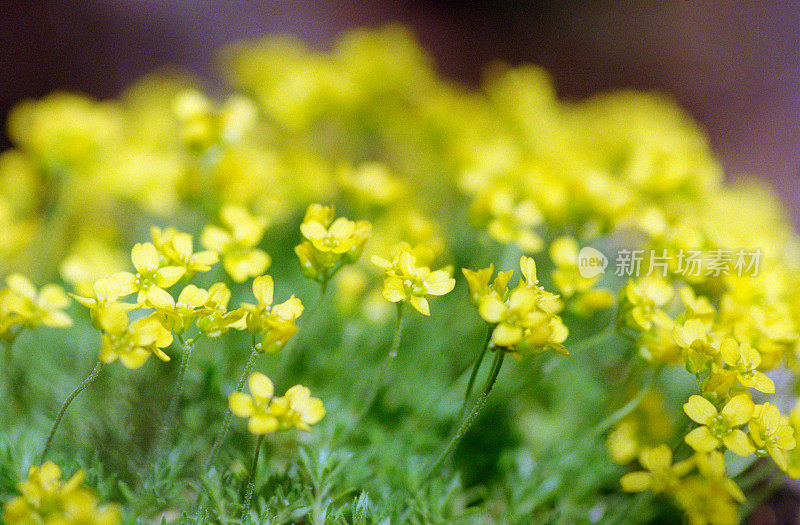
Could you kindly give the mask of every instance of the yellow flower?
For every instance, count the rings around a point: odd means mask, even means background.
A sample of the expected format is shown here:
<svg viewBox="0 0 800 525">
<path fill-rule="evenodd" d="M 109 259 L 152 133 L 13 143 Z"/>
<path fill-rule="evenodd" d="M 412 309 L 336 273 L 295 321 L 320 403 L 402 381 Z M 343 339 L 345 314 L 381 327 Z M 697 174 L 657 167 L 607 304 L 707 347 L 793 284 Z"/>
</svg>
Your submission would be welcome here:
<svg viewBox="0 0 800 525">
<path fill-rule="evenodd" d="M 243 309 L 238 309 L 231 311 L 227 310 L 228 304 L 231 298 L 231 293 L 227 286 L 223 283 L 215 283 L 208 289 L 208 296 L 201 314 L 197 321 L 198 329 L 209 338 L 214 338 L 219 337 L 232 328 L 242 330 L 246 328 L 246 311 Z"/>
<path fill-rule="evenodd" d="M 272 277 L 268 275 L 256 277 L 253 281 L 252 288 L 257 304 L 242 303 L 242 308 L 247 312 L 246 323 L 247 327 L 253 335 L 262 337 L 256 348 L 266 353 L 271 354 L 278 353 L 298 329 L 296 321 L 303 312 L 304 308 L 300 300 L 293 295 L 284 302 L 273 306 L 274 290 L 274 283 Z"/>
<path fill-rule="evenodd" d="M 208 291 L 191 284 L 185 287 L 179 295 L 177 301 L 168 293 L 159 287 L 150 287 L 146 297 L 146 304 L 156 310 L 156 317 L 163 324 L 165 328 L 176 334 L 181 334 L 189 328 L 196 317 L 203 312 L 209 296 Z"/>
<path fill-rule="evenodd" d="M 172 334 L 164 328 L 154 314 L 129 324 L 127 311 L 123 306 L 113 305 L 100 312 L 98 319 L 102 332 L 102 345 L 100 353 L 100 360 L 104 363 L 111 363 L 118 359 L 127 368 L 133 369 L 141 367 L 151 354 L 155 354 L 160 360 L 167 361 L 171 359 L 161 350 L 171 344 L 173 340 Z"/>
<path fill-rule="evenodd" d="M 491 237 L 501 243 L 515 243 L 523 252 L 532 253 L 540 251 L 543 246 L 542 238 L 535 232 L 534 228 L 543 222 L 542 213 L 532 200 L 515 196 L 513 192 L 504 187 L 496 187 L 482 197 L 473 208 L 473 214 L 482 215 L 487 217 L 486 227 Z"/>
<path fill-rule="evenodd" d="M 568 331 L 557 313 L 562 306 L 557 296 L 543 290 L 538 284 L 535 262 L 530 258 L 523 256 L 520 260 L 520 266 L 523 276 L 519 286 L 506 296 L 498 293 L 487 293 L 478 299 L 478 312 L 485 321 L 494 327 L 491 341 L 491 345 L 508 349 L 516 353 L 525 355 L 538 353 L 550 347 L 565 355 L 569 355 L 562 343 L 567 339 Z M 500 284 L 504 286 L 507 279 L 504 275 Z"/>
<path fill-rule="evenodd" d="M 677 346 L 681 348 L 687 369 L 693 373 L 701 372 L 707 369 L 715 356 L 719 354 L 719 340 L 712 340 L 711 326 L 699 319 L 689 319 L 683 324 L 675 324 L 673 330 L 673 337 Z"/>
<path fill-rule="evenodd" d="M 794 449 L 796 445 L 793 428 L 775 405 L 770 403 L 765 403 L 761 405 L 757 405 L 749 425 L 750 435 L 756 447 L 756 454 L 763 456 L 770 455 L 778 466 L 784 471 L 788 469 L 787 451 Z"/>
<path fill-rule="evenodd" d="M 125 296 L 131 293 L 138 292 L 137 300 L 140 304 L 144 303 L 148 290 L 152 287 L 168 288 L 175 284 L 185 274 L 185 269 L 178 266 L 165 266 L 161 267 L 161 263 L 158 252 L 153 243 L 138 243 L 132 248 L 131 255 L 132 261 L 137 273 L 119 272 L 109 277 L 118 284 L 120 289 L 120 296 Z"/>
<path fill-rule="evenodd" d="M 161 229 L 154 226 L 150 230 L 156 250 L 165 257 L 170 263 L 183 268 L 187 274 L 191 275 L 197 272 L 205 272 L 210 270 L 212 265 L 218 262 L 220 256 L 217 252 L 209 250 L 197 252 L 193 252 L 193 239 L 191 235 L 179 231 L 174 228 Z"/>
<path fill-rule="evenodd" d="M 216 251 L 221 254 L 224 267 L 226 271 L 235 282 L 243 282 L 251 277 L 257 276 L 264 272 L 271 263 L 271 259 L 267 253 L 256 247 L 262 238 L 267 226 L 266 218 L 251 215 L 246 209 L 240 206 L 226 205 L 220 210 L 220 218 L 225 228 L 211 225 L 204 228 L 201 237 L 201 242 L 207 249 Z"/>
<path fill-rule="evenodd" d="M 746 497 L 738 486 L 726 473 L 725 462 L 723 456 L 720 452 L 714 451 L 706 454 L 696 453 L 693 458 L 698 474 L 685 479 L 673 490 L 673 497 L 680 508 L 685 512 L 689 522 L 693 525 L 707 525 L 711 524 L 732 525 L 739 523 L 739 505 L 746 501 Z"/>
<path fill-rule="evenodd" d="M 754 405 L 749 394 L 742 394 L 732 397 L 719 412 L 711 402 L 701 396 L 692 395 L 684 406 L 684 411 L 692 420 L 701 425 L 690 432 L 685 436 L 685 442 L 698 452 L 709 452 L 718 448 L 723 445 L 730 450 L 738 455 L 745 456 L 752 454 L 755 450 L 746 433 L 737 427 L 749 422 L 754 410 Z"/>
<path fill-rule="evenodd" d="M 372 257 L 372 262 L 386 271 L 383 289 L 383 296 L 387 301 L 395 303 L 401 302 L 407 302 L 419 312 L 426 316 L 430 315 L 429 305 L 426 297 L 430 295 L 439 296 L 449 293 L 455 287 L 455 281 L 448 270 L 431 271 L 428 267 L 416 267 L 416 258 L 409 251 L 401 251 L 393 263 L 376 256 Z"/>
<path fill-rule="evenodd" d="M 316 204 L 312 204 L 307 210 L 305 217 L 300 227 L 301 233 L 306 240 L 295 248 L 305 275 L 321 282 L 329 279 L 336 270 L 337 265 L 353 263 L 359 258 L 370 235 L 372 227 L 368 221 L 360 221 L 354 222 L 342 217 L 333 220 L 334 212 L 332 207 L 327 207 Z"/>
<path fill-rule="evenodd" d="M 130 310 L 136 309 L 137 305 L 117 302 L 118 299 L 123 296 L 125 291 L 117 280 L 109 278 L 103 278 L 94 282 L 92 287 L 93 295 L 90 297 L 84 297 L 73 294 L 70 294 L 78 303 L 90 309 L 90 314 L 93 324 L 96 328 L 100 328 L 98 317 L 102 311 L 114 305 L 119 305 Z"/>
<path fill-rule="evenodd" d="M 311 397 L 309 389 L 301 385 L 295 385 L 288 390 L 283 397 L 274 397 L 274 386 L 270 379 L 262 373 L 254 372 L 248 379 L 248 385 L 251 395 L 240 392 L 235 392 L 229 396 L 229 406 L 232 412 L 239 417 L 248 418 L 248 432 L 259 435 L 295 428 L 306 431 L 310 431 L 312 425 L 320 421 L 325 416 L 325 410 L 322 403 L 319 399 Z"/>
<path fill-rule="evenodd" d="M 667 445 L 663 444 L 657 447 L 644 451 L 639 456 L 639 462 L 647 470 L 629 473 L 623 476 L 620 480 L 621 487 L 627 492 L 641 492 L 647 490 L 657 493 L 673 491 L 679 484 L 681 479 L 693 469 L 693 461 L 689 459 L 673 464 L 672 452 Z"/>
<path fill-rule="evenodd" d="M 734 369 L 736 378 L 741 385 L 748 388 L 753 388 L 762 392 L 771 394 L 775 392 L 775 386 L 773 381 L 763 373 L 757 369 L 761 362 L 761 356 L 759 352 L 751 347 L 749 343 L 745 342 L 740 345 L 732 337 L 725 337 L 720 344 L 720 353 L 723 360 L 727 365 Z"/>
<path fill-rule="evenodd" d="M 686 310 L 686 317 L 689 319 L 698 319 L 704 322 L 711 322 L 716 316 L 716 311 L 707 298 L 703 296 L 697 297 L 691 287 L 685 286 L 679 290 L 679 295 Z"/>
<path fill-rule="evenodd" d="M 35 328 L 39 326 L 66 327 L 72 325 L 72 320 L 62 309 L 67 307 L 70 302 L 68 296 L 60 286 L 52 284 L 45 285 L 38 292 L 33 284 L 25 277 L 19 274 L 11 274 L 6 279 L 8 290 L 2 300 L 9 321 L 13 318 L 13 324 L 21 324 L 30 328 Z M 0 332 L 0 338 L 4 334 Z"/>
<path fill-rule="evenodd" d="M 466 278 L 469 288 L 469 297 L 473 305 L 478 306 L 485 295 L 493 293 L 503 300 L 507 299 L 508 291 L 507 284 L 513 274 L 513 270 L 499 273 L 490 286 L 491 279 L 494 272 L 494 265 L 490 263 L 490 266 L 479 270 L 471 270 L 466 268 L 462 268 L 462 272 Z"/>
<path fill-rule="evenodd" d="M 638 331 L 648 331 L 652 325 L 652 320 L 659 308 L 671 300 L 675 293 L 669 282 L 655 275 L 630 280 L 622 293 L 624 301 L 624 318 L 628 326 Z"/>
<path fill-rule="evenodd" d="M 30 466 L 28 473 L 28 479 L 17 484 L 20 495 L 8 501 L 4 506 L 3 522 L 8 525 L 59 524 L 113 525 L 121 522 L 120 508 L 116 505 L 98 506 L 97 497 L 88 489 L 81 486 L 84 476 L 84 471 L 78 471 L 66 482 L 61 481 L 61 469 L 51 461 L 38 466 Z"/>
</svg>

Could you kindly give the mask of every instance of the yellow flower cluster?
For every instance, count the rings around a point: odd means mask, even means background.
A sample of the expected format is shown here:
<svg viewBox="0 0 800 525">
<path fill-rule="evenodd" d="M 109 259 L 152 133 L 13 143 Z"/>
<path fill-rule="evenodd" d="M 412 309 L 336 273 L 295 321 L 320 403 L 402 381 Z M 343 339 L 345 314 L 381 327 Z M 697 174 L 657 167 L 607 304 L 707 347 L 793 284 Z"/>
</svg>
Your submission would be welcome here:
<svg viewBox="0 0 800 525">
<path fill-rule="evenodd" d="M 63 289 L 57 285 L 50 284 L 37 291 L 34 285 L 25 277 L 19 274 L 12 274 L 6 278 L 6 286 L 0 289 L 0 340 L 9 340 L 14 338 L 22 327 L 35 328 L 39 326 L 66 327 L 72 325 L 72 319 L 62 310 L 69 305 L 69 299 Z"/>
<path fill-rule="evenodd" d="M 18 484 L 20 495 L 7 502 L 4 507 L 3 522 L 7 525 L 52 524 L 114 525 L 121 522 L 120 508 L 115 504 L 99 505 L 97 496 L 90 490 L 81 486 L 85 475 L 83 471 L 78 471 L 66 482 L 61 481 L 61 469 L 55 464 L 49 461 L 39 466 L 30 466 L 28 473 L 28 479 Z"/>
<path fill-rule="evenodd" d="M 738 505 L 746 500 L 741 490 L 726 474 L 725 462 L 720 452 L 698 453 L 685 460 L 673 463 L 673 453 L 666 444 L 642 452 L 639 457 L 639 462 L 646 470 L 626 474 L 620 481 L 624 490 L 631 492 L 638 492 L 646 490 L 671 496 L 685 512 L 690 523 L 698 525 L 713 524 L 735 524 L 739 522 Z"/>
<path fill-rule="evenodd" d="M 270 276 L 258 276 L 252 283 L 258 304 L 243 303 L 240 309 L 228 310 L 231 292 L 223 282 L 215 283 L 207 290 L 192 284 L 184 286 L 176 300 L 168 290 L 182 278 L 190 278 L 197 272 L 206 272 L 220 260 L 217 251 L 193 252 L 192 236 L 169 227 L 165 231 L 154 227 L 151 232 L 154 242 L 134 244 L 131 256 L 136 273 L 118 272 L 95 282 L 90 297 L 73 295 L 78 302 L 89 308 L 94 324 L 102 333 L 101 361 L 106 364 L 119 359 L 127 368 L 139 368 L 153 354 L 167 362 L 170 358 L 163 350 L 173 342 L 173 334 L 180 337 L 195 324 L 200 333 L 211 338 L 219 337 L 231 329 L 249 329 L 254 337 L 262 337 L 257 347 L 265 352 L 276 353 L 298 330 L 295 322 L 303 310 L 302 304 L 294 297 L 280 305 L 272 306 L 273 283 Z M 245 277 L 263 265 L 253 263 L 252 253 L 261 251 L 251 246 L 245 250 L 251 252 L 233 264 L 232 278 Z M 137 303 L 124 303 L 123 298 L 137 292 Z M 239 257 L 242 252 L 229 252 L 222 258 Z M 140 312 L 144 315 L 131 322 L 130 314 Z M 250 224 L 250 216 L 242 214 L 243 224 Z"/>
<path fill-rule="evenodd" d="M 382 296 L 388 301 L 394 303 L 408 303 L 416 310 L 426 316 L 430 316 L 430 308 L 426 296 L 440 296 L 449 293 L 455 286 L 455 279 L 451 278 L 452 270 L 448 269 L 432 271 L 428 267 L 416 265 L 417 261 L 415 256 L 410 252 L 401 248 L 392 262 L 378 256 L 373 256 L 372 262 L 385 271 Z"/>
<path fill-rule="evenodd" d="M 307 210 L 300 229 L 305 240 L 294 248 L 304 275 L 321 283 L 324 287 L 334 274 L 344 265 L 352 264 L 360 258 L 373 226 L 367 221 L 351 221 L 343 217 L 334 219 L 334 208 L 313 203 Z"/>
<path fill-rule="evenodd" d="M 557 314 L 564 306 L 558 296 L 546 291 L 538 283 L 535 260 L 524 256 L 519 260 L 522 276 L 517 287 L 513 289 L 508 289 L 508 283 L 512 276 L 512 271 L 502 272 L 490 283 L 493 272 L 493 266 L 477 271 L 462 269 L 468 282 L 470 296 L 483 320 L 491 326 L 493 331 L 490 344 L 508 351 L 517 356 L 535 355 L 551 348 L 564 355 L 569 355 L 563 343 L 568 335 L 568 329 Z"/>
<path fill-rule="evenodd" d="M 239 417 L 248 418 L 248 429 L 251 434 L 261 435 L 294 428 L 309 432 L 312 425 L 317 423 L 326 415 L 322 402 L 318 399 L 310 396 L 309 389 L 301 385 L 296 385 L 288 389 L 283 396 L 274 396 L 274 383 L 265 375 L 257 372 L 250 375 L 248 379 L 249 395 L 241 392 L 233 392 L 229 398 L 229 405 L 232 412 Z"/>
</svg>

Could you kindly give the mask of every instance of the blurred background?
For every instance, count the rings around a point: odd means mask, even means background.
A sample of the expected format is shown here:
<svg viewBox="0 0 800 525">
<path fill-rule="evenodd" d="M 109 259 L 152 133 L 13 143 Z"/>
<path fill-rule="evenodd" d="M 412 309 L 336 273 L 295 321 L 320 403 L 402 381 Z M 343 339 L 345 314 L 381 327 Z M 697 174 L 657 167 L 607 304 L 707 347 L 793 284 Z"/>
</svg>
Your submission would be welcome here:
<svg viewBox="0 0 800 525">
<path fill-rule="evenodd" d="M 111 97 L 140 76 L 162 65 L 174 65 L 209 79 L 214 77 L 212 61 L 216 49 L 228 42 L 282 32 L 292 34 L 323 48 L 347 28 L 398 22 L 410 27 L 435 59 L 444 76 L 475 85 L 485 67 L 497 60 L 510 63 L 533 62 L 544 66 L 554 75 L 561 97 L 575 99 L 618 87 L 659 90 L 671 94 L 706 128 L 730 178 L 746 172 L 769 179 L 793 211 L 796 225 L 800 222 L 800 1 L 671 2 L 556 0 L 525 2 L 502 0 L 467 3 L 453 0 L 403 1 L 362 0 L 358 2 L 319 0 L 312 2 L 252 0 L 227 1 L 217 0 L 3 0 L 0 4 L 0 114 L 4 123 L 9 108 L 23 98 L 40 97 L 55 89 L 77 90 L 100 98 Z M 4 130 L 0 146 L 9 144 Z"/>
</svg>

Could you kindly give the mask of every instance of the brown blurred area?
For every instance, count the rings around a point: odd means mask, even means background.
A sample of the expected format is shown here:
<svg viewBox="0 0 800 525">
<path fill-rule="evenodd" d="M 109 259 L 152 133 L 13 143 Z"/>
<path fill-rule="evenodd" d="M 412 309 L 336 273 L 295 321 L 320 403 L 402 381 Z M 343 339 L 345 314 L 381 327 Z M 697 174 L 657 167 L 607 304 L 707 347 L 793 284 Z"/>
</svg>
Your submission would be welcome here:
<svg viewBox="0 0 800 525">
<path fill-rule="evenodd" d="M 800 1 L 673 2 L 552 0 L 537 2 L 494 0 L 473 4 L 450 0 L 424 1 L 298 2 L 294 1 L 148 0 L 2 0 L 0 6 L 0 118 L 4 120 L 10 106 L 26 97 L 39 97 L 55 89 L 78 90 L 101 98 L 113 96 L 136 78 L 164 64 L 173 64 L 210 79 L 214 74 L 211 60 L 215 50 L 227 42 L 281 32 L 294 34 L 315 45 L 326 46 L 344 29 L 398 22 L 410 27 L 437 61 L 443 75 L 475 84 L 485 66 L 498 59 L 509 63 L 534 62 L 551 70 L 562 96 L 574 99 L 617 87 L 660 90 L 671 94 L 704 125 L 731 178 L 747 172 L 769 179 L 793 210 L 797 225 L 800 220 Z M 3 134 L 2 147 L 9 145 Z"/>
</svg>

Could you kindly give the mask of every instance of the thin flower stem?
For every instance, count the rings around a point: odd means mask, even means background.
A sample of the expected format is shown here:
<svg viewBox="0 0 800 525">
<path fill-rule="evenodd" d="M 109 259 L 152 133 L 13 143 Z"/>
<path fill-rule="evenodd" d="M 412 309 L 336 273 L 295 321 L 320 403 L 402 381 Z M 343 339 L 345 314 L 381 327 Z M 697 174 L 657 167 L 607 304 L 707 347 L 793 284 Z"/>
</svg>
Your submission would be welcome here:
<svg viewBox="0 0 800 525">
<path fill-rule="evenodd" d="M 41 454 L 39 464 L 43 462 L 51 446 L 55 434 L 69 406 L 74 399 L 89 386 L 93 383 L 99 374 L 102 368 L 102 363 L 98 361 L 89 374 L 71 394 L 64 401 L 55 419 L 48 436 L 43 450 Z"/>
<path fill-rule="evenodd" d="M 360 415 L 355 419 L 358 424 L 368 413 L 378 394 L 385 373 L 397 355 L 402 335 L 402 302 L 399 302 L 397 308 L 396 326 L 393 339 L 392 344 L 381 366 L 373 380 L 367 395 L 362 404 L 362 409 Z M 355 424 L 350 428 L 356 428 Z"/>
<path fill-rule="evenodd" d="M 422 478 L 423 483 L 429 479 L 441 466 L 450 454 L 457 446 L 466 433 L 474 423 L 483 408 L 500 372 L 505 354 L 503 351 L 497 351 L 492 366 L 490 374 L 483 389 L 471 411 L 461 424 L 445 450 Z"/>
<path fill-rule="evenodd" d="M 463 403 L 459 413 L 458 419 L 460 420 L 463 416 L 466 410 L 470 396 L 472 392 L 476 378 L 489 346 L 492 336 L 494 330 L 487 326 L 487 333 L 481 350 L 476 360 L 467 384 Z"/>
<path fill-rule="evenodd" d="M 649 392 L 660 373 L 663 367 L 659 366 L 651 375 L 647 382 L 636 395 L 627 403 L 599 423 L 591 430 L 590 435 L 597 435 L 601 434 L 612 427 L 631 413 L 639 406 Z"/>
<path fill-rule="evenodd" d="M 232 413 L 229 407 L 224 418 L 222 427 L 214 443 L 206 464 L 206 471 L 210 467 L 213 461 L 226 438 L 231 425 Z M 236 392 L 242 392 L 245 384 L 254 366 L 259 352 L 254 346 L 247 362 L 243 373 L 237 385 Z"/>
<path fill-rule="evenodd" d="M 252 464 L 246 485 L 246 492 L 243 507 L 242 519 L 241 520 L 242 524 L 249 523 L 249 514 L 251 502 L 255 487 L 255 482 L 258 463 L 261 446 L 266 435 L 263 434 L 258 437 L 256 445 Z"/>
<path fill-rule="evenodd" d="M 183 345 L 183 351 L 181 357 L 181 362 L 172 397 L 164 418 L 164 421 L 159 433 L 154 450 L 159 452 L 165 446 L 175 421 L 182 394 L 185 377 L 191 357 L 193 349 L 198 338 L 185 340 L 184 342 L 182 338 L 180 340 Z"/>
</svg>

